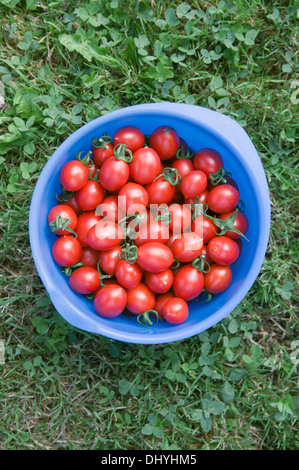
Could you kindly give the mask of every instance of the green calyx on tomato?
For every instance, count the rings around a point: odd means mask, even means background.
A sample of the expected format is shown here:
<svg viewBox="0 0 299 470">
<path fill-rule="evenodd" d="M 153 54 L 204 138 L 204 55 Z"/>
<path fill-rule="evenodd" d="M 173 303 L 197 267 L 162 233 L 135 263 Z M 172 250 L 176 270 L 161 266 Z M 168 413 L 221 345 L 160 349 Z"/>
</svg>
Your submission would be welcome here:
<svg viewBox="0 0 299 470">
<path fill-rule="evenodd" d="M 155 218 L 156 221 L 161 221 L 162 224 L 169 225 L 172 221 L 172 213 L 168 211 L 166 207 L 162 204 L 157 208 L 157 212 L 158 214 Z M 158 213 L 161 212 L 160 214 Z"/>
<path fill-rule="evenodd" d="M 232 175 L 232 174 L 228 172 L 222 167 L 218 171 L 214 173 L 210 173 L 209 177 L 211 182 L 213 185 L 217 185 L 221 183 L 225 184 L 226 182 L 227 184 L 227 179 L 224 177 L 231 177 Z"/>
<path fill-rule="evenodd" d="M 153 322 L 150 318 L 150 314 L 154 315 L 157 321 L 157 323 L 162 320 L 160 316 L 156 310 L 149 310 L 147 311 L 142 313 L 137 316 L 137 322 L 144 326 L 149 327 L 153 326 Z"/>
<path fill-rule="evenodd" d="M 193 158 L 193 157 L 195 153 L 193 149 L 191 148 L 186 150 L 185 146 L 184 145 L 180 145 L 175 155 L 175 158 L 178 159 L 189 159 Z"/>
<path fill-rule="evenodd" d="M 99 276 L 100 283 L 101 287 L 104 287 L 105 285 L 103 282 L 104 279 L 110 279 L 111 277 L 111 276 L 107 274 L 103 274 L 103 273 L 100 267 L 100 261 L 101 263 L 102 259 L 100 259 L 97 264 L 97 269 Z"/>
<path fill-rule="evenodd" d="M 75 157 L 76 159 L 88 167 L 90 167 L 93 163 L 92 159 L 91 158 L 92 152 L 90 151 L 83 157 L 80 156 L 86 152 L 83 151 L 81 151 L 77 153 Z"/>
<path fill-rule="evenodd" d="M 95 148 L 101 148 L 106 149 L 108 144 L 111 143 L 112 143 L 112 137 L 108 136 L 105 132 L 100 138 L 92 138 L 92 146 Z"/>
<path fill-rule="evenodd" d="M 125 247 L 122 248 L 122 252 L 118 256 L 120 260 L 125 259 L 129 264 L 133 264 L 135 263 L 137 259 L 137 255 L 138 247 L 135 245 L 130 245 L 128 242 Z"/>
<path fill-rule="evenodd" d="M 200 256 L 197 258 L 191 263 L 193 267 L 197 269 L 200 272 L 204 273 L 208 273 L 210 270 L 210 265 L 206 260 L 204 256 Z"/>
<path fill-rule="evenodd" d="M 181 183 L 182 181 L 182 177 L 179 173 L 177 169 L 169 167 L 165 167 L 160 175 L 159 175 L 152 181 L 155 181 L 160 177 L 162 176 L 164 180 L 169 182 L 172 186 L 175 186 Z"/>
<path fill-rule="evenodd" d="M 60 214 L 57 214 L 55 219 L 49 223 L 50 230 L 54 232 L 55 232 L 59 230 L 65 230 L 71 233 L 77 238 L 77 236 L 76 232 L 69 227 L 69 225 L 71 221 L 70 219 L 66 219 L 62 218 Z"/>
<path fill-rule="evenodd" d="M 58 202 L 65 202 L 69 201 L 70 197 L 74 195 L 74 192 L 72 191 L 68 191 L 64 189 L 61 185 L 61 192 L 59 196 L 58 196 L 56 192 L 56 198 Z"/>
<path fill-rule="evenodd" d="M 66 276 L 70 277 L 70 276 L 74 270 L 82 266 L 83 266 L 83 264 L 82 262 L 78 262 L 71 266 L 65 267 L 61 267 L 61 272 L 63 272 Z"/>
<path fill-rule="evenodd" d="M 203 216 L 207 217 L 208 204 L 205 203 L 203 204 L 200 202 L 199 197 L 196 197 L 196 202 L 195 204 L 191 204 L 192 215 L 192 219 L 193 221 L 199 216 Z M 209 216 L 208 218 L 214 218 Z"/>
<path fill-rule="evenodd" d="M 113 150 L 115 158 L 118 160 L 122 160 L 128 163 L 132 161 L 133 157 L 133 155 L 130 149 L 127 148 L 125 144 L 120 143 L 116 145 L 115 144 L 114 150 Z"/>
<path fill-rule="evenodd" d="M 244 233 L 243 233 L 234 226 L 239 211 L 237 208 L 234 212 L 225 219 L 221 219 L 216 217 L 208 216 L 210 215 L 205 214 L 206 217 L 212 219 L 215 225 L 220 228 L 220 232 L 216 233 L 215 231 L 216 236 L 221 236 L 225 235 L 228 231 L 233 232 L 244 238 L 249 242 L 247 238 Z"/>
</svg>

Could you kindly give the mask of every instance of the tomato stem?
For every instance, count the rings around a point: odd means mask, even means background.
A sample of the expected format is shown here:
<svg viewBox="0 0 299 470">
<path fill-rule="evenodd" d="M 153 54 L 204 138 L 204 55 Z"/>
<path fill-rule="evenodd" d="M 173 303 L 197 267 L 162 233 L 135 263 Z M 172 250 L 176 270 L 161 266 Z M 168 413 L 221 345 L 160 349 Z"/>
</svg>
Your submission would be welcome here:
<svg viewBox="0 0 299 470">
<path fill-rule="evenodd" d="M 101 148 L 106 149 L 108 144 L 111 143 L 113 139 L 105 133 L 99 138 L 92 138 L 92 146 L 95 148 Z"/>
<path fill-rule="evenodd" d="M 82 266 L 83 266 L 83 263 L 79 262 L 71 266 L 67 267 L 65 267 L 61 268 L 61 270 L 65 275 L 69 277 L 72 274 L 73 270 Z"/>
<path fill-rule="evenodd" d="M 176 185 L 181 183 L 182 179 L 182 177 L 179 173 L 177 169 L 169 167 L 165 167 L 160 175 L 159 175 L 152 181 L 155 181 L 160 177 L 162 176 L 164 180 L 169 182 L 172 186 L 176 186 Z"/>
<path fill-rule="evenodd" d="M 65 190 L 66 189 L 62 187 L 62 189 L 60 195 L 58 196 L 56 192 L 56 198 L 58 202 L 65 202 L 69 201 L 70 197 L 75 193 L 73 191 L 69 191 Z"/>
<path fill-rule="evenodd" d="M 119 254 L 118 255 L 119 259 L 121 260 L 125 259 L 129 264 L 133 264 L 135 263 L 137 259 L 137 255 L 138 247 L 135 245 L 130 245 L 128 242 L 124 248 L 123 246 L 122 252 Z"/>
<path fill-rule="evenodd" d="M 90 150 L 84 157 L 82 157 L 80 156 L 86 152 L 82 151 L 76 154 L 76 159 L 83 163 L 84 165 L 88 167 L 91 166 L 92 162 L 92 159 L 90 157 L 92 153 Z"/>
<path fill-rule="evenodd" d="M 153 325 L 153 321 L 150 318 L 150 314 L 155 315 L 158 324 L 159 319 L 161 321 L 162 321 L 160 316 L 157 311 L 153 310 L 149 310 L 144 312 L 143 313 L 138 315 L 137 318 L 138 323 L 142 324 L 143 326 L 150 327 Z"/>
<path fill-rule="evenodd" d="M 203 204 L 200 202 L 199 197 L 196 197 L 196 202 L 195 204 L 191 204 L 191 210 L 193 211 L 192 215 L 192 219 L 193 221 L 199 216 L 206 216 L 208 208 L 208 204 L 205 203 Z"/>
<path fill-rule="evenodd" d="M 193 157 L 195 153 L 193 149 L 191 148 L 186 151 L 184 145 L 180 145 L 175 155 L 176 158 L 179 159 L 189 159 L 193 158 Z"/>
<path fill-rule="evenodd" d="M 49 226 L 52 232 L 55 232 L 61 229 L 61 230 L 65 230 L 71 233 L 77 238 L 77 234 L 68 226 L 71 221 L 70 219 L 66 219 L 62 218 L 60 214 L 57 214 L 55 220 L 54 220 L 49 223 Z"/>
<path fill-rule="evenodd" d="M 99 275 L 100 283 L 101 287 L 105 287 L 105 284 L 103 283 L 103 279 L 107 279 L 111 278 L 111 276 L 107 274 L 103 274 L 103 273 L 100 267 L 100 262 L 101 262 L 103 258 L 99 260 L 97 264 L 97 270 Z"/>
<path fill-rule="evenodd" d="M 116 145 L 113 150 L 115 158 L 118 160 L 122 160 L 128 163 L 132 161 L 133 157 L 132 151 L 128 149 L 125 144 L 120 143 Z"/>
<path fill-rule="evenodd" d="M 210 173 L 209 177 L 212 184 L 215 185 L 219 184 L 220 183 L 224 183 L 224 185 L 227 181 L 228 180 L 224 177 L 226 176 L 231 178 L 232 174 L 228 172 L 223 168 L 220 168 L 217 172 L 213 173 Z"/>
<path fill-rule="evenodd" d="M 216 235 L 220 236 L 225 235 L 226 231 L 231 231 L 238 234 L 239 235 L 249 241 L 245 235 L 240 231 L 236 228 L 234 226 L 235 221 L 238 213 L 238 209 L 236 209 L 233 213 L 224 220 L 206 215 L 206 217 L 212 219 L 215 225 L 220 228 L 220 232 L 216 233 Z"/>
<path fill-rule="evenodd" d="M 210 271 L 210 264 L 206 261 L 204 256 L 203 255 L 193 260 L 194 261 L 190 264 L 200 272 L 207 273 Z M 207 268 L 204 267 L 207 266 Z"/>
</svg>

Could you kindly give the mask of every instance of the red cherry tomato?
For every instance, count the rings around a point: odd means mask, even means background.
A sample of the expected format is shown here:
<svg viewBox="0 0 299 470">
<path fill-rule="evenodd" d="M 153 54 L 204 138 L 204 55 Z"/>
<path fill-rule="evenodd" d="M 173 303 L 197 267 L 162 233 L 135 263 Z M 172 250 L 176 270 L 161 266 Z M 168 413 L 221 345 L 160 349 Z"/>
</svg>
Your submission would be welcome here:
<svg viewBox="0 0 299 470">
<path fill-rule="evenodd" d="M 58 238 L 54 243 L 52 249 L 52 255 L 54 259 L 57 264 L 63 267 L 67 267 L 71 266 L 75 264 L 80 260 L 82 253 L 82 249 L 81 245 L 77 239 L 70 235 L 66 235 Z"/>
<path fill-rule="evenodd" d="M 207 184 L 207 177 L 205 173 L 200 170 L 193 170 L 184 176 L 181 185 L 181 190 L 185 198 L 195 198 L 201 194 L 202 192 L 206 190 Z"/>
<path fill-rule="evenodd" d="M 181 298 L 173 297 L 166 302 L 163 309 L 163 314 L 164 318 L 168 323 L 176 325 L 183 323 L 187 320 L 189 313 L 189 308 L 187 302 Z"/>
<path fill-rule="evenodd" d="M 91 247 L 95 249 L 100 251 L 104 250 L 109 250 L 116 246 L 120 244 L 123 238 L 123 232 L 122 228 L 118 225 L 111 221 L 102 219 L 90 228 L 87 234 L 86 239 L 87 244 Z"/>
<path fill-rule="evenodd" d="M 151 290 L 143 283 L 140 283 L 134 288 L 127 291 L 127 308 L 132 314 L 137 315 L 141 314 L 150 310 L 153 310 L 155 303 L 155 296 Z"/>
<path fill-rule="evenodd" d="M 177 170 L 179 174 L 182 178 L 195 169 L 193 164 L 191 160 L 187 158 L 176 159 L 172 164 L 172 168 L 174 168 Z M 181 191 L 181 184 L 178 184 L 175 188 L 179 191 Z"/>
<path fill-rule="evenodd" d="M 137 183 L 129 182 L 122 187 L 119 192 L 119 196 L 118 200 L 119 206 L 122 211 L 128 215 L 137 213 L 135 211 L 144 212 L 148 202 L 148 194 L 144 187 Z"/>
<path fill-rule="evenodd" d="M 143 271 L 137 263 L 129 263 L 124 259 L 119 261 L 115 270 L 115 274 L 116 278 L 120 285 L 127 289 L 132 289 L 136 287 L 141 281 L 143 275 Z"/>
<path fill-rule="evenodd" d="M 60 194 L 59 198 L 58 196 L 58 204 L 61 205 L 66 205 L 72 208 L 75 212 L 77 216 L 81 213 L 82 213 L 82 210 L 78 203 L 76 199 L 76 193 L 75 193 L 71 195 L 68 200 L 63 200 L 63 194 Z"/>
<path fill-rule="evenodd" d="M 142 148 L 134 152 L 132 161 L 129 164 L 130 170 L 130 174 L 134 181 L 142 185 L 149 184 L 160 174 L 161 170 L 161 161 L 158 155 L 154 149 L 147 147 Z"/>
<path fill-rule="evenodd" d="M 208 246 L 204 245 L 201 255 L 202 256 L 203 256 L 206 262 L 211 266 L 212 263 L 213 265 L 213 261 L 210 258 L 208 254 L 207 247 Z"/>
<path fill-rule="evenodd" d="M 112 192 L 119 191 L 128 180 L 130 175 L 129 164 L 125 161 L 121 159 L 119 161 L 116 157 L 111 157 L 103 163 L 101 168 L 99 177 L 101 185 L 107 190 Z"/>
<path fill-rule="evenodd" d="M 199 236 L 203 237 L 204 244 L 207 244 L 219 231 L 219 229 L 215 224 L 212 219 L 206 217 L 202 215 L 201 216 L 197 216 L 192 222 L 191 227 L 191 231 L 198 234 Z"/>
<path fill-rule="evenodd" d="M 208 197 L 209 192 L 207 189 L 197 196 L 197 198 L 186 198 L 184 199 L 184 203 L 188 205 L 188 204 L 192 205 L 193 204 L 197 204 L 199 200 L 199 203 L 203 204 L 207 204 L 208 202 L 207 195 Z M 198 201 L 197 200 L 198 197 Z"/>
<path fill-rule="evenodd" d="M 119 244 L 109 250 L 101 251 L 99 253 L 98 259 L 100 267 L 103 271 L 111 276 L 114 276 L 116 271 L 117 264 L 118 264 L 120 260 L 119 256 L 121 255 L 122 249 Z"/>
<path fill-rule="evenodd" d="M 89 170 L 87 166 L 78 160 L 73 160 L 66 163 L 62 168 L 60 174 L 60 181 L 65 190 L 70 191 L 77 191 L 81 189 L 87 182 L 89 177 Z"/>
<path fill-rule="evenodd" d="M 78 216 L 78 220 L 75 232 L 76 232 L 78 241 L 79 241 L 83 248 L 88 246 L 88 244 L 86 240 L 87 234 L 90 228 L 94 225 L 101 220 L 101 217 L 97 215 L 95 211 L 86 211 L 88 212 L 83 212 Z"/>
<path fill-rule="evenodd" d="M 155 242 L 166 243 L 169 239 L 169 226 L 164 224 L 160 221 L 155 220 L 151 220 L 146 224 L 142 224 L 134 240 L 135 245 L 139 247 L 144 244 L 150 242 Z"/>
<path fill-rule="evenodd" d="M 230 238 L 226 236 L 216 236 L 210 240 L 207 247 L 208 255 L 215 263 L 222 265 L 230 265 L 234 263 L 238 259 L 239 255 L 239 248 L 235 241 Z"/>
<path fill-rule="evenodd" d="M 85 266 L 77 268 L 73 271 L 69 278 L 68 283 L 72 290 L 80 294 L 86 295 L 95 292 L 99 288 L 100 284 L 100 280 L 98 271 L 94 268 L 89 266 Z"/>
<path fill-rule="evenodd" d="M 203 248 L 203 238 L 197 234 L 190 232 L 185 232 L 182 236 L 175 239 L 172 245 L 172 252 L 175 259 L 181 262 L 188 263 L 200 256 Z"/>
<path fill-rule="evenodd" d="M 167 160 L 173 157 L 176 153 L 179 147 L 180 143 L 179 137 L 176 131 L 172 127 L 166 126 L 160 126 L 154 130 L 150 136 L 149 145 L 152 148 L 157 152 L 161 160 Z"/>
<path fill-rule="evenodd" d="M 70 229 L 74 231 L 77 225 L 78 220 L 77 215 L 73 209 L 69 206 L 68 205 L 58 204 L 58 205 L 53 207 L 50 211 L 48 215 L 48 222 L 49 224 L 56 220 L 57 215 L 61 217 L 64 221 L 69 220 L 69 222 L 67 225 Z M 61 228 L 53 231 L 59 236 L 64 235 L 69 235 L 70 231 Z"/>
<path fill-rule="evenodd" d="M 230 266 L 225 265 L 212 264 L 209 272 L 204 274 L 204 287 L 206 291 L 212 294 L 218 294 L 224 292 L 228 288 L 232 281 L 232 272 Z"/>
<path fill-rule="evenodd" d="M 202 292 L 204 284 L 204 278 L 203 273 L 199 271 L 194 267 L 190 264 L 186 264 L 178 269 L 174 277 L 173 290 L 176 296 L 188 301 L 195 299 Z"/>
<path fill-rule="evenodd" d="M 158 273 L 146 272 L 145 275 L 145 281 L 147 285 L 151 290 L 153 292 L 159 294 L 165 293 L 169 291 L 172 286 L 174 277 L 172 271 L 169 269 L 166 270 Z"/>
<path fill-rule="evenodd" d="M 116 284 L 111 283 L 107 283 L 106 286 L 98 290 L 94 297 L 94 306 L 96 313 L 102 317 L 107 318 L 114 318 L 121 314 L 124 310 L 126 306 L 127 298 L 127 294 L 124 288 Z"/>
<path fill-rule="evenodd" d="M 154 309 L 158 314 L 161 320 L 166 320 L 164 319 L 163 310 L 164 306 L 168 300 L 176 296 L 174 294 L 172 291 L 170 291 L 165 293 L 157 296 L 155 302 Z"/>
<path fill-rule="evenodd" d="M 234 229 L 235 228 L 245 235 L 248 229 L 248 225 L 249 225 L 247 217 L 242 212 L 238 211 L 235 220 L 233 224 Z M 230 230 L 226 231 L 225 236 L 226 236 L 234 240 L 238 239 L 242 236 L 241 235 L 233 231 Z M 218 217 L 222 220 L 225 220 L 234 213 L 234 211 L 230 211 L 230 212 L 222 214 Z"/>
<path fill-rule="evenodd" d="M 100 183 L 92 180 L 89 180 L 84 186 L 81 190 L 77 191 L 76 195 L 76 199 L 83 212 L 94 210 L 100 205 L 104 198 L 104 191 Z"/>
<path fill-rule="evenodd" d="M 159 176 L 155 181 L 153 181 L 145 186 L 148 196 L 150 206 L 151 205 L 169 204 L 173 200 L 175 193 L 175 186 L 168 181 L 163 178 L 163 176 Z"/>
<path fill-rule="evenodd" d="M 220 168 L 223 168 L 223 160 L 220 154 L 216 150 L 205 148 L 200 150 L 194 155 L 193 160 L 194 165 L 195 169 L 203 171 L 207 175 L 218 172 Z"/>
<path fill-rule="evenodd" d="M 190 228 L 192 219 L 192 215 L 190 209 L 186 205 L 180 204 L 174 204 L 170 205 L 168 209 L 171 215 L 171 221 L 169 224 L 169 229 L 174 233 L 184 233 Z"/>
<path fill-rule="evenodd" d="M 124 217 L 124 213 L 122 213 L 118 205 L 118 197 L 119 196 L 111 194 L 104 198 L 97 211 L 98 214 L 102 216 L 105 220 L 110 220 L 116 223 L 123 217 Z"/>
<path fill-rule="evenodd" d="M 94 144 L 92 147 L 92 158 L 95 163 L 98 167 L 101 167 L 104 162 L 109 158 L 114 155 L 114 146 L 112 142 L 102 142 L 101 145 L 103 146 L 96 147 Z"/>
<path fill-rule="evenodd" d="M 140 148 L 144 146 L 145 141 L 143 133 L 137 128 L 133 126 L 124 126 L 116 131 L 113 138 L 113 143 L 115 147 L 118 144 L 123 144 L 132 152 L 134 152 Z"/>
<path fill-rule="evenodd" d="M 155 242 L 149 242 L 139 247 L 137 253 L 137 262 L 141 268 L 146 271 L 158 273 L 164 271 L 170 267 L 173 263 L 174 259 L 172 252 L 167 246 L 161 243 Z"/>
<path fill-rule="evenodd" d="M 89 266 L 95 268 L 97 268 L 97 266 L 99 259 L 99 251 L 93 249 L 89 247 L 83 247 L 82 250 L 82 254 L 80 259 L 80 263 L 83 263 L 84 266 Z"/>
<path fill-rule="evenodd" d="M 216 213 L 226 213 L 231 211 L 236 208 L 239 201 L 239 193 L 232 185 L 222 184 L 224 185 L 219 185 L 215 187 L 209 192 L 208 197 L 208 205 L 211 210 Z"/>
</svg>

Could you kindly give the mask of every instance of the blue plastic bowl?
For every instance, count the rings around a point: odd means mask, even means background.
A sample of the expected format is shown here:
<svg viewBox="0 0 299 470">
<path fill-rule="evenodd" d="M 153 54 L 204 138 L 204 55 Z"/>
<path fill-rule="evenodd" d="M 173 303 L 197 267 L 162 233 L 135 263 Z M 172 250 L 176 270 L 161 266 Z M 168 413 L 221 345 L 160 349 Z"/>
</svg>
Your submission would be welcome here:
<svg viewBox="0 0 299 470">
<path fill-rule="evenodd" d="M 65 320 L 77 328 L 123 342 L 147 344 L 156 344 L 172 342 L 185 339 L 208 329 L 223 319 L 240 303 L 252 286 L 261 268 L 267 247 L 270 227 L 270 204 L 268 187 L 262 164 L 254 146 L 245 131 L 232 119 L 219 113 L 198 106 L 163 102 L 159 103 L 138 105 L 118 110 L 98 118 L 83 126 L 66 139 L 54 153 L 45 166 L 37 182 L 31 202 L 29 222 L 29 233 L 32 252 L 38 273 L 56 309 Z M 47 219 L 50 209 L 57 203 L 55 194 L 60 192 L 59 174 L 62 166 L 80 151 L 88 152 L 91 147 L 91 138 L 100 136 L 105 132 L 112 137 L 117 129 L 125 125 L 137 126 L 145 134 L 149 134 L 157 127 L 164 124 L 174 127 L 179 134 L 196 151 L 205 147 L 213 148 L 222 155 L 226 170 L 232 173 L 240 188 L 240 197 L 246 204 L 245 213 L 249 221 L 249 228 L 246 236 L 251 242 L 244 241 L 241 255 L 236 266 L 232 266 L 233 280 L 229 288 L 223 293 L 214 297 L 212 301 L 203 303 L 197 300 L 190 303 L 190 313 L 186 322 L 176 326 L 160 322 L 148 327 L 139 324 L 135 317 L 131 318 L 122 315 L 113 319 L 105 319 L 98 316 L 93 307 L 93 302 L 74 292 L 68 286 L 66 277 L 52 258 L 51 249 L 56 237 L 49 229 Z"/>
</svg>

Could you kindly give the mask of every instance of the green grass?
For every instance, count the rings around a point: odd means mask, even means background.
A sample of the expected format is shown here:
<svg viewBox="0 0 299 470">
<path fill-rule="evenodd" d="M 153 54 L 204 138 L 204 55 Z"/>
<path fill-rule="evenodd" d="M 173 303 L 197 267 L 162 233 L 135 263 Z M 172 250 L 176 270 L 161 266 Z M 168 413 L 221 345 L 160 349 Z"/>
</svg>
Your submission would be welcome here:
<svg viewBox="0 0 299 470">
<path fill-rule="evenodd" d="M 298 9 L 293 1 L 191 1 L 185 2 L 157 1 L 112 1 L 78 2 L 72 1 L 0 0 L 0 81 L 1 261 L 0 338 L 5 344 L 5 361 L 1 364 L 0 411 L 0 447 L 5 450 L 18 449 L 186 449 L 255 450 L 298 449 L 297 419 L 298 409 L 298 293 L 296 289 L 298 258 L 297 229 L 298 141 L 298 96 L 297 53 Z M 62 141 L 81 125 L 96 117 L 121 107 L 162 100 L 195 104 L 215 109 L 237 120 L 251 137 L 263 162 L 271 194 L 272 224 L 268 249 L 260 274 L 247 296 L 229 316 L 206 332 L 186 340 L 166 345 L 148 346 L 124 344 L 74 329 L 56 313 L 34 268 L 28 237 L 28 212 L 34 185 L 47 160 Z"/>
</svg>

